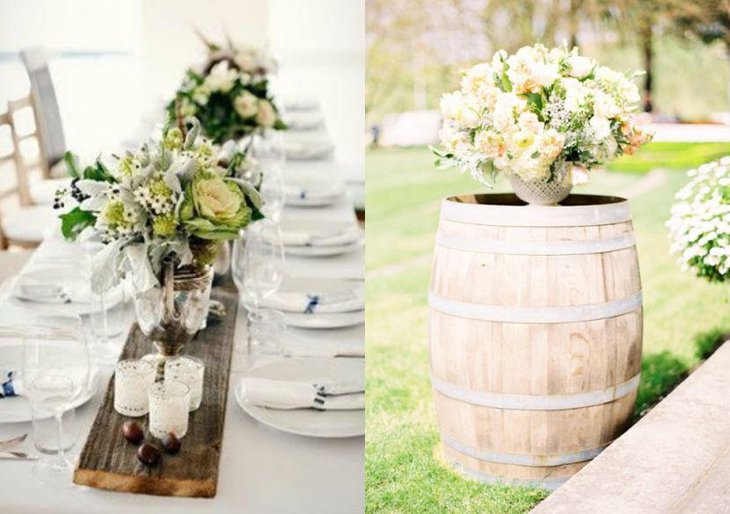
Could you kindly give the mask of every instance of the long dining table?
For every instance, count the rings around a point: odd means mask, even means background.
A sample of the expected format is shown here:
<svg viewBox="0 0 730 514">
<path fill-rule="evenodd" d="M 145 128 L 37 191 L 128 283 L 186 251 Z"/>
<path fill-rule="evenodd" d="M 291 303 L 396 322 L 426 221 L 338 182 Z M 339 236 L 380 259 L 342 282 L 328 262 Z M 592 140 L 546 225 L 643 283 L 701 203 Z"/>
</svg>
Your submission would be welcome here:
<svg viewBox="0 0 730 514">
<path fill-rule="evenodd" d="M 210 499 L 155 496 L 115 492 L 73 485 L 69 482 L 68 487 L 54 488 L 39 483 L 31 473 L 32 461 L 0 460 L 0 511 L 7 514 L 44 513 L 63 514 L 197 513 L 355 513 L 364 511 L 364 437 L 329 439 L 307 437 L 281 432 L 257 422 L 243 411 L 236 401 L 233 389 L 249 367 L 247 353 L 233 352 L 219 473 L 217 495 Z M 293 277 L 328 278 L 356 281 L 363 279 L 363 252 L 361 248 L 348 254 L 325 258 L 287 257 L 287 273 Z M 281 223 L 283 230 L 292 222 L 319 225 L 333 222 L 357 223 L 351 201 L 345 198 L 334 205 L 314 208 L 285 207 Z M 72 453 L 78 456 L 105 394 L 108 381 L 113 372 L 113 365 L 98 365 L 101 385 L 91 400 L 77 409 L 78 442 Z M 334 162 L 325 160 L 318 163 L 288 163 L 285 171 L 287 178 L 306 180 L 310 176 L 332 173 L 331 180 L 336 180 Z M 323 341 L 355 340 L 364 342 L 364 324 L 355 327 L 309 331 L 308 337 L 316 336 Z M 65 243 L 61 241 L 57 227 L 52 227 L 46 240 L 36 251 L 26 266 L 31 266 L 63 251 Z M 22 322 L 23 305 L 0 294 L 0 323 Z M 0 441 L 32 431 L 31 423 L 0 423 Z M 239 306 L 235 336 L 237 341 L 246 338 L 246 311 Z M 34 452 L 30 438 L 19 449 Z M 127 331 L 114 342 L 121 350 Z M 318 173 L 317 169 L 330 171 Z"/>
</svg>

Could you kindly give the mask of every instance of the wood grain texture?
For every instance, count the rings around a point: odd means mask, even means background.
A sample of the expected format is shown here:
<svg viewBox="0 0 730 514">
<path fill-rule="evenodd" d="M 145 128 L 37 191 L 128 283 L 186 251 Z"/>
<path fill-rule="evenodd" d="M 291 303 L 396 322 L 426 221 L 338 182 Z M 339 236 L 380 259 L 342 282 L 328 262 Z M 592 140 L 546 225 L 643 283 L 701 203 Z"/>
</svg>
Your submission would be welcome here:
<svg viewBox="0 0 730 514">
<path fill-rule="evenodd" d="M 164 454 L 161 465 L 148 469 L 136 459 L 136 445 L 127 442 L 121 435 L 121 425 L 129 418 L 114 412 L 114 376 L 110 381 L 103 404 L 98 412 L 74 473 L 74 483 L 108 490 L 168 496 L 197 497 L 213 497 L 216 493 L 219 461 L 224 428 L 230 368 L 236 322 L 238 298 L 234 291 L 214 287 L 211 297 L 225 304 L 227 315 L 221 322 L 209 321 L 206 329 L 198 333 L 192 343 L 183 349 L 183 354 L 198 357 L 205 362 L 203 398 L 200 408 L 190 414 L 188 432 L 182 440 L 182 450 L 176 455 Z M 135 324 L 130 332 L 120 359 L 139 358 L 153 351 L 153 346 Z M 153 439 L 147 430 L 147 416 L 135 419 L 144 427 L 147 440 Z"/>
<path fill-rule="evenodd" d="M 641 305 L 623 313 L 578 321 L 523 319 L 507 322 L 468 313 L 515 312 L 554 312 L 558 316 L 590 306 L 599 312 L 604 305 L 641 294 L 641 286 L 636 249 L 633 244 L 612 248 L 599 242 L 631 239 L 634 233 L 630 219 L 616 222 L 623 208 L 630 217 L 624 199 L 573 195 L 561 207 L 522 207 L 513 195 L 478 195 L 445 199 L 434 256 L 430 294 L 453 303 L 473 305 L 479 309 L 449 311 L 435 302 L 430 309 L 429 332 L 431 371 L 436 383 L 446 383 L 461 391 L 476 392 L 471 401 L 449 396 L 443 388 L 433 393 L 443 444 L 444 459 L 473 476 L 548 483 L 566 479 L 585 465 L 584 461 L 557 466 L 546 464 L 593 453 L 620 435 L 627 427 L 636 397 L 635 386 L 586 407 L 549 409 L 500 408 L 476 404 L 477 395 L 525 395 L 536 402 L 550 402 L 550 396 L 577 395 L 596 396 L 636 377 L 640 371 L 643 328 Z M 499 461 L 532 462 L 528 467 Z M 437 241 L 459 241 L 456 245 L 441 244 Z M 570 253 L 560 254 L 559 248 L 570 248 Z"/>
</svg>

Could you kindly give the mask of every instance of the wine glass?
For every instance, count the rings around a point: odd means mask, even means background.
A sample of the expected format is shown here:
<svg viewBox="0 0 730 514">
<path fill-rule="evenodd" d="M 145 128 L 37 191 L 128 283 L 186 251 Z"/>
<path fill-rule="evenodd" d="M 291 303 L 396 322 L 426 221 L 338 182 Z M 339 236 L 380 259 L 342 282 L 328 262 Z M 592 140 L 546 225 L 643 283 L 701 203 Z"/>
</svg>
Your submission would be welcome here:
<svg viewBox="0 0 730 514">
<path fill-rule="evenodd" d="M 267 218 L 279 223 L 284 204 L 285 194 L 283 174 L 286 158 L 282 135 L 279 130 L 267 129 L 260 133 L 253 134 L 251 142 L 251 154 L 259 164 L 262 175 L 261 192 L 264 202 L 263 213 Z"/>
<path fill-rule="evenodd" d="M 74 403 L 88 392 L 92 376 L 89 349 L 80 317 L 66 314 L 49 314 L 34 318 L 23 337 L 23 355 L 22 376 L 32 408 L 35 446 L 45 456 L 34 463 L 33 473 L 40 481 L 53 485 L 71 485 L 70 477 L 73 466 L 65 454 L 75 443 L 73 435 L 67 430 L 66 423 L 72 419 Z"/>
<path fill-rule="evenodd" d="M 285 202 L 285 187 L 282 174 L 275 166 L 262 164 L 262 181 L 260 191 L 263 202 L 262 212 L 266 218 L 276 223 L 280 222 Z"/>
<path fill-rule="evenodd" d="M 233 278 L 239 292 L 241 302 L 248 311 L 250 315 L 257 312 L 262 301 L 276 292 L 279 288 L 283 279 L 285 266 L 284 250 L 280 232 L 276 224 L 269 220 L 264 219 L 250 225 L 244 233 L 243 237 L 234 242 L 232 265 Z"/>
</svg>

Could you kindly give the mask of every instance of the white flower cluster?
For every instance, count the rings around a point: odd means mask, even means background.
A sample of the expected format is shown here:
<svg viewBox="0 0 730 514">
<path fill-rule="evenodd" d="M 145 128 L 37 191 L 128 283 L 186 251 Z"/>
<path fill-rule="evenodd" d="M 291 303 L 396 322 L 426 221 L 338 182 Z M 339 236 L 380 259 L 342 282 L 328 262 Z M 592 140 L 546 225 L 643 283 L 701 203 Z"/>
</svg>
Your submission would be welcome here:
<svg viewBox="0 0 730 514">
<path fill-rule="evenodd" d="M 688 175 L 692 179 L 676 195 L 677 203 L 672 207 L 670 220 L 667 222 L 673 241 L 671 248 L 672 253 L 678 254 L 683 270 L 694 268 L 697 275 L 714 282 L 719 282 L 730 279 L 730 204 L 730 157 L 724 157 L 720 161 L 704 164 L 697 169 L 688 171 Z"/>
<path fill-rule="evenodd" d="M 629 114 L 635 110 L 640 99 L 636 85 L 625 75 L 611 70 L 586 57 L 578 55 L 577 49 L 558 48 L 549 50 L 541 45 L 522 48 L 509 57 L 503 49 L 494 55 L 491 62 L 478 64 L 464 73 L 460 90 L 443 95 L 441 102 L 441 110 L 444 122 L 440 135 L 443 152 L 435 152 L 449 164 L 455 164 L 462 172 L 468 171 L 478 180 L 488 186 L 497 172 L 517 175 L 525 181 L 561 180 L 588 176 L 587 171 L 624 153 L 631 153 L 650 138 L 630 122 Z"/>
</svg>

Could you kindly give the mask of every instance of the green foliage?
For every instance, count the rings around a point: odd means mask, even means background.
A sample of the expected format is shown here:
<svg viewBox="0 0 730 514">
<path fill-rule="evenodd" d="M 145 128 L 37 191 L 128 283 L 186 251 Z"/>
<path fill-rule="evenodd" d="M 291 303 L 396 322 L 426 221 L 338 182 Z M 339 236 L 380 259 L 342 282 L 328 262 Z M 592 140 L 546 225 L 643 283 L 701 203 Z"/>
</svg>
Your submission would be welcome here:
<svg viewBox="0 0 730 514">
<path fill-rule="evenodd" d="M 86 228 L 94 225 L 96 221 L 96 217 L 93 213 L 83 210 L 79 207 L 75 207 L 73 210 L 59 216 L 62 221 L 61 230 L 65 239 L 69 240 L 73 240 Z"/>
</svg>

